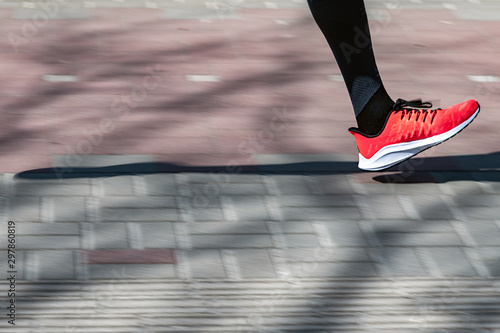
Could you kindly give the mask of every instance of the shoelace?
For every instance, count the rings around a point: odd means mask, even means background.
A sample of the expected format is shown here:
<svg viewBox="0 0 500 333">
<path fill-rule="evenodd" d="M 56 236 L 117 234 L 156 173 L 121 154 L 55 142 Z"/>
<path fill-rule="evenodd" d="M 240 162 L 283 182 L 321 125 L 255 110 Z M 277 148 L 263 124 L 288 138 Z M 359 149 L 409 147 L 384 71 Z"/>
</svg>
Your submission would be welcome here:
<svg viewBox="0 0 500 333">
<path fill-rule="evenodd" d="M 416 114 L 416 118 L 415 121 L 417 121 L 422 113 L 424 114 L 423 122 L 425 122 L 429 114 L 433 115 L 430 122 L 432 124 L 435 117 L 440 108 L 431 110 L 428 109 L 432 107 L 432 103 L 428 102 L 424 102 L 420 99 L 408 101 L 402 99 L 398 99 L 394 105 L 392 110 L 396 112 L 394 113 L 402 112 L 401 120 L 408 114 L 408 120 L 411 120 L 413 114 Z"/>
</svg>

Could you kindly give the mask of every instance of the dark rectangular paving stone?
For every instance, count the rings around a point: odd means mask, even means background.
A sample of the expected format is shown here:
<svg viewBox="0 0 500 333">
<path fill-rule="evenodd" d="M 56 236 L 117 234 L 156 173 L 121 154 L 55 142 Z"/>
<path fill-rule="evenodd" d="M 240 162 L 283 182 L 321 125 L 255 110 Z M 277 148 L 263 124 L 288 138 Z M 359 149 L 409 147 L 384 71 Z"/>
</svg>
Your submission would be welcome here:
<svg viewBox="0 0 500 333">
<path fill-rule="evenodd" d="M 85 264 L 175 264 L 176 262 L 174 250 L 168 249 L 156 249 L 144 250 L 125 249 L 121 250 L 86 250 L 82 251 Z"/>
</svg>

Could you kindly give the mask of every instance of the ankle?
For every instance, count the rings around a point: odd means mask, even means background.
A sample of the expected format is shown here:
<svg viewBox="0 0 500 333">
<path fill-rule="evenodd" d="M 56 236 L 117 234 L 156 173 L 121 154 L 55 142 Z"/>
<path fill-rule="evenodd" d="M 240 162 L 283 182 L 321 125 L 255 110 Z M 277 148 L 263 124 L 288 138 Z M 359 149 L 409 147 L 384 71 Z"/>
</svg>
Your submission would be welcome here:
<svg viewBox="0 0 500 333">
<path fill-rule="evenodd" d="M 383 87 L 380 87 L 365 106 L 356 119 L 358 125 L 358 129 L 365 134 L 372 135 L 379 133 L 383 128 L 388 116 L 392 110 L 394 102 L 389 96 Z"/>
</svg>

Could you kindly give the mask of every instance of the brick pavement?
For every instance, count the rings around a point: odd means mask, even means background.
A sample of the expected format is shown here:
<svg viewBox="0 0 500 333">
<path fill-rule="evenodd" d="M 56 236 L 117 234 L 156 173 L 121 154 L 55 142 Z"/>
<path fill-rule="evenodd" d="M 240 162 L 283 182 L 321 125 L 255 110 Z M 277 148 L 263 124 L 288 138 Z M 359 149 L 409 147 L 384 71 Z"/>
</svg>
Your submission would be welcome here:
<svg viewBox="0 0 500 333">
<path fill-rule="evenodd" d="M 364 173 L 357 170 L 354 141 L 345 130 L 354 122 L 343 82 L 328 50 L 303 1 L 74 1 L 63 6 L 53 2 L 0 1 L 0 34 L 4 35 L 0 70 L 3 75 L 0 155 L 0 251 L 6 259 L 7 220 L 16 221 L 17 326 L 9 325 L 3 312 L 0 326 L 4 332 L 150 332 L 364 332 L 399 331 L 450 332 L 499 332 L 500 237 L 497 126 L 500 120 L 493 106 L 499 101 L 498 35 L 500 5 L 494 1 L 367 1 L 379 66 L 388 90 L 399 97 L 422 97 L 446 106 L 468 98 L 479 98 L 483 113 L 457 138 L 385 173 Z M 1 309 L 6 309 L 8 285 L 3 279 Z M 4 280 L 7 271 L 2 263 L 0 275 Z"/>
</svg>

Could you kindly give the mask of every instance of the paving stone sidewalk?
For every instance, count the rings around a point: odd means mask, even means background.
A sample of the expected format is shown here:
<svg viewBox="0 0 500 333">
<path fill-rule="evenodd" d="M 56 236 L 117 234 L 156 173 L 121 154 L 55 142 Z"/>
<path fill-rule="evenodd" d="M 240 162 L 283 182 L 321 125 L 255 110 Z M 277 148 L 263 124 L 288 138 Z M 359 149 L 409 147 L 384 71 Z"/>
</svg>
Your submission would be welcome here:
<svg viewBox="0 0 500 333">
<path fill-rule="evenodd" d="M 50 2 L 0 1 L 1 71 L 0 160 L 0 300 L 2 332 L 461 332 L 500 332 L 500 185 L 500 154 L 498 148 L 499 57 L 500 5 L 495 1 L 367 1 L 379 67 L 388 90 L 399 97 L 421 97 L 443 106 L 476 97 L 483 107 L 479 118 L 456 138 L 386 172 L 366 173 L 357 169 L 357 150 L 346 129 L 355 123 L 346 91 L 331 54 L 303 1 L 120 1 Z M 15 236 L 15 262 L 8 262 L 9 234 Z M 8 323 L 11 300 L 16 300 L 16 326 Z M 16 296 L 7 295 L 14 285 Z"/>
</svg>

